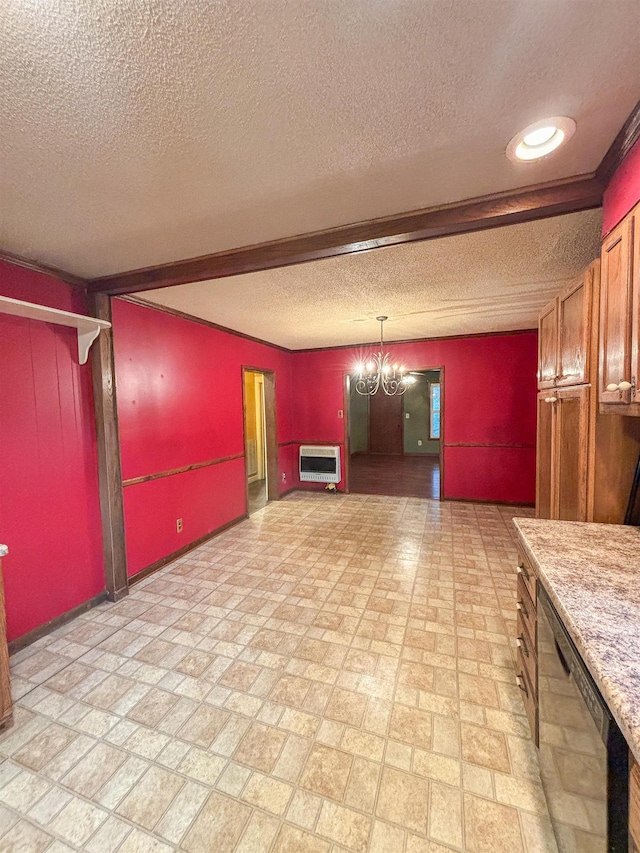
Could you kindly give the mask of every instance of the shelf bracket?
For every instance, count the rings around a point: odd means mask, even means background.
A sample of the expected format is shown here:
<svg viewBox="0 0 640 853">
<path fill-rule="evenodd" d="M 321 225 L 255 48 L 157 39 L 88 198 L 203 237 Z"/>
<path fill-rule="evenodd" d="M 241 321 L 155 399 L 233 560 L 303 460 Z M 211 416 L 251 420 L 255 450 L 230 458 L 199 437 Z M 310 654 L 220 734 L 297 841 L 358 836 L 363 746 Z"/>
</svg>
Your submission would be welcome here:
<svg viewBox="0 0 640 853">
<path fill-rule="evenodd" d="M 99 324 L 91 327 L 77 329 L 78 343 L 78 348 L 79 364 L 84 365 L 87 361 L 90 348 L 93 343 L 97 338 L 101 330 Z"/>
</svg>

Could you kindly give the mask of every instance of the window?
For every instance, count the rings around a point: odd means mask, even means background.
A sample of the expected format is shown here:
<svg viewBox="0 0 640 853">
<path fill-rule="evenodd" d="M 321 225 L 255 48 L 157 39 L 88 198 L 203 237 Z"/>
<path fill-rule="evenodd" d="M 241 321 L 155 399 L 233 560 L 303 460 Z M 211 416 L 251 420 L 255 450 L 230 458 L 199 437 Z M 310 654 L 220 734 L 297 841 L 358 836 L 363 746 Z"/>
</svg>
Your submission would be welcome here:
<svg viewBox="0 0 640 853">
<path fill-rule="evenodd" d="M 440 439 L 440 383 L 430 383 L 430 439 Z"/>
</svg>

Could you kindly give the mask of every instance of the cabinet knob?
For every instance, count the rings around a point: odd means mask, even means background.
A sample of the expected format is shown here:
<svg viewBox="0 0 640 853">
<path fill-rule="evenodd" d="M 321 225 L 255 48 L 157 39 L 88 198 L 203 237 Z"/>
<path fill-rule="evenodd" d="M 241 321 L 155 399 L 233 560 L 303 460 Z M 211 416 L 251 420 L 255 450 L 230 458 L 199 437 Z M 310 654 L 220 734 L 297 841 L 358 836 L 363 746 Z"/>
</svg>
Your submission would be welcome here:
<svg viewBox="0 0 640 853">
<path fill-rule="evenodd" d="M 611 392 L 613 392 L 619 390 L 619 385 L 614 383 L 611 383 L 606 386 L 606 391 Z"/>
<path fill-rule="evenodd" d="M 557 401 L 557 397 L 553 396 L 548 397 L 544 398 L 544 401 L 547 403 L 553 403 Z"/>
<path fill-rule="evenodd" d="M 528 697 L 528 692 L 526 684 L 522 676 L 517 674 L 516 679 L 516 683 L 520 690 L 522 690 Z"/>
<path fill-rule="evenodd" d="M 632 388 L 632 383 L 628 381 L 621 381 L 618 386 L 618 390 L 625 391 L 626 391 Z"/>
</svg>

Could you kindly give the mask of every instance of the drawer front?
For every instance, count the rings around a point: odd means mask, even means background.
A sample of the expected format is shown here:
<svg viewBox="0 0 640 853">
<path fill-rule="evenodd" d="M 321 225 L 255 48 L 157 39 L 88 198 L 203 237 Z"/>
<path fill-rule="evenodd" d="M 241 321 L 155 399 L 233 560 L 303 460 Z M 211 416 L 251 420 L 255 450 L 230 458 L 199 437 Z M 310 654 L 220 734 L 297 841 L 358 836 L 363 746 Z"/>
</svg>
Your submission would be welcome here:
<svg viewBox="0 0 640 853">
<path fill-rule="evenodd" d="M 521 691 L 525 709 L 529 722 L 533 739 L 536 746 L 539 746 L 538 709 L 537 695 L 534 692 L 526 671 L 521 665 L 521 657 L 519 653 L 518 658 L 518 663 L 517 684 Z"/>
<path fill-rule="evenodd" d="M 524 620 L 518 612 L 517 623 L 517 630 L 518 634 L 517 641 L 518 646 L 517 651 L 517 668 L 518 672 L 524 670 L 527 675 L 535 697 L 537 698 L 538 690 L 537 653 L 535 645 L 530 632 Z"/>
<path fill-rule="evenodd" d="M 530 597 L 535 603 L 536 599 L 536 575 L 526 557 L 519 551 L 518 558 L 518 565 L 516 570 L 518 575 L 526 587 Z"/>
<path fill-rule="evenodd" d="M 519 575 L 517 585 L 517 599 L 516 603 L 517 615 L 528 631 L 529 637 L 536 638 L 536 612 L 535 599 L 532 600 L 528 592 L 528 588 L 523 580 L 521 575 Z M 536 648 L 534 643 L 533 648 Z"/>
</svg>

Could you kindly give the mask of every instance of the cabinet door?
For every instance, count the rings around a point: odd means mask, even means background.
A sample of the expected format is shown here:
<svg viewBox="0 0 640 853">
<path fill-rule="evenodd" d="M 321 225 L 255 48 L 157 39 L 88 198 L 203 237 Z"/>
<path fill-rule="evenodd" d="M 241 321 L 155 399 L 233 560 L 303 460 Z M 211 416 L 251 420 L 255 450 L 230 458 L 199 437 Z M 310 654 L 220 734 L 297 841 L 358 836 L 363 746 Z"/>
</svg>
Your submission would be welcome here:
<svg viewBox="0 0 640 853">
<path fill-rule="evenodd" d="M 558 300 L 555 299 L 545 307 L 539 316 L 538 361 L 538 389 L 555 387 L 557 368 L 558 331 Z"/>
<path fill-rule="evenodd" d="M 546 519 L 554 518 L 552 487 L 553 474 L 555 410 L 557 398 L 551 391 L 545 391 L 538 394 L 537 401 L 537 453 L 536 476 L 536 517 Z"/>
<path fill-rule="evenodd" d="M 600 403 L 625 405 L 630 402 L 630 390 L 620 390 L 618 386 L 622 382 L 631 383 L 632 307 L 633 216 L 628 216 L 610 233 L 603 243 L 602 256 L 600 302 L 600 345 L 599 398 Z"/>
<path fill-rule="evenodd" d="M 7 642 L 4 588 L 1 565 L 3 565 L 0 559 L 0 727 L 6 725 L 12 717 L 12 699 L 10 679 L 8 647 Z"/>
<path fill-rule="evenodd" d="M 589 372 L 591 336 L 592 286 L 594 269 L 591 265 L 574 283 L 562 292 L 558 298 L 558 331 L 557 386 L 582 384 L 590 381 Z"/>
<path fill-rule="evenodd" d="M 556 390 L 557 401 L 554 405 L 555 409 L 553 474 L 554 492 L 554 517 L 561 520 L 584 521 L 587 516 L 587 478 L 590 386 L 586 385 Z"/>
<path fill-rule="evenodd" d="M 630 756 L 629 802 L 629 853 L 637 853 L 640 849 L 640 766 L 636 762 L 632 754 Z"/>
<path fill-rule="evenodd" d="M 640 389 L 637 385 L 640 381 L 640 205 L 637 205 L 631 215 L 632 221 L 632 266 L 631 270 L 632 288 L 632 310 L 633 314 L 631 319 L 632 329 L 632 352 L 631 375 L 630 379 L 632 386 L 630 391 L 632 403 L 640 404 Z M 637 404 L 633 409 L 638 409 Z M 639 414 L 636 410 L 633 414 Z"/>
</svg>

